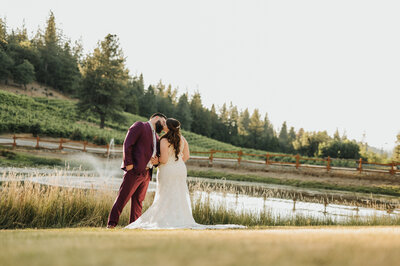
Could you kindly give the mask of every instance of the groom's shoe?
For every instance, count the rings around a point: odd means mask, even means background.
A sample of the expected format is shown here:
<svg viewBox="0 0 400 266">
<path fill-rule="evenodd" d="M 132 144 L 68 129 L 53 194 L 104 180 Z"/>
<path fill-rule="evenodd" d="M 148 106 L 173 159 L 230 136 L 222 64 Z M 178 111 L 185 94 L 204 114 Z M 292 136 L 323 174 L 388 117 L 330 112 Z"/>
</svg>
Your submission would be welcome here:
<svg viewBox="0 0 400 266">
<path fill-rule="evenodd" d="M 107 227 L 105 228 L 110 229 L 114 229 L 116 227 L 112 225 L 107 225 Z"/>
</svg>

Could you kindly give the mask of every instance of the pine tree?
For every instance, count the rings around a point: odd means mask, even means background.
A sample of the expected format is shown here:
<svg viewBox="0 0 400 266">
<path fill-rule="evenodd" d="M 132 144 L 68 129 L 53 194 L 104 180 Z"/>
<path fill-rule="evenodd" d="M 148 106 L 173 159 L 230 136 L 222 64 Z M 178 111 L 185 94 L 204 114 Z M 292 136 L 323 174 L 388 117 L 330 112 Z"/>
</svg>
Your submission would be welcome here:
<svg viewBox="0 0 400 266">
<path fill-rule="evenodd" d="M 176 113 L 175 117 L 180 121 L 183 129 L 190 131 L 191 129 L 192 120 L 192 116 L 190 108 L 190 105 L 188 101 L 188 95 L 189 94 L 185 93 L 179 97 L 179 100 L 176 109 Z"/>
<path fill-rule="evenodd" d="M 24 60 L 24 62 L 15 67 L 13 73 L 13 77 L 15 82 L 23 85 L 26 91 L 26 85 L 34 80 L 35 76 L 34 67 L 28 60 Z"/>
<path fill-rule="evenodd" d="M 235 140 L 238 134 L 239 115 L 239 114 L 238 110 L 236 106 L 233 106 L 232 102 L 230 103 L 229 112 L 229 118 L 228 125 L 229 123 L 228 129 L 230 136 L 230 138 L 231 142 Z"/>
<path fill-rule="evenodd" d="M 14 63 L 14 60 L 10 57 L 9 57 L 7 53 L 1 49 L 0 50 L 0 78 L 1 82 L 3 79 L 6 84 L 8 79 L 11 75 L 11 71 L 13 67 Z"/>
<path fill-rule="evenodd" d="M 139 114 L 139 100 L 144 94 L 144 85 L 143 76 L 142 74 L 138 77 L 130 77 L 128 84 L 125 89 L 123 102 L 124 108 L 125 111 L 134 114 Z"/>
<path fill-rule="evenodd" d="M 226 103 L 224 103 L 220 110 L 220 112 L 219 117 L 222 123 L 226 126 L 228 126 L 229 120 L 229 113 L 227 108 Z"/>
<path fill-rule="evenodd" d="M 334 134 L 333 139 L 339 141 L 341 140 L 340 134 L 338 129 L 336 127 L 336 130 Z"/>
<path fill-rule="evenodd" d="M 211 115 L 209 111 L 202 106 L 201 96 L 199 92 L 196 92 L 193 96 L 190 104 L 190 108 L 193 120 L 191 127 L 192 131 L 199 134 L 206 136 L 210 136 L 211 134 Z"/>
<path fill-rule="evenodd" d="M 260 140 L 263 130 L 263 123 L 260 118 L 261 118 L 259 113 L 258 109 L 254 109 L 253 113 L 250 119 L 250 122 L 248 127 L 249 137 L 249 142 L 253 144 L 251 145 L 255 148 L 259 148 L 262 144 L 261 145 Z"/>
<path fill-rule="evenodd" d="M 150 85 L 143 95 L 144 96 L 139 99 L 139 113 L 141 116 L 150 117 L 153 113 L 157 112 L 157 104 L 156 99 L 155 90 L 152 85 Z"/>
<path fill-rule="evenodd" d="M 239 134 L 243 136 L 246 136 L 250 133 L 248 132 L 250 121 L 250 115 L 248 110 L 247 108 L 242 112 L 241 113 L 239 119 L 239 126 L 238 131 L 239 129 Z"/>
<path fill-rule="evenodd" d="M 57 31 L 54 14 L 51 10 L 50 13 L 43 38 L 42 46 L 38 47 L 41 53 L 42 62 L 39 74 L 39 80 L 44 82 L 46 85 L 50 85 L 57 89 L 59 89 L 55 81 L 56 74 L 59 70 L 60 65 L 59 58 L 60 49 L 59 44 L 60 37 L 57 33 Z"/>
<path fill-rule="evenodd" d="M 5 51 L 7 47 L 7 30 L 5 21 L 1 18 L 0 19 L 0 50 L 4 50 Z"/>
<path fill-rule="evenodd" d="M 80 98 L 79 107 L 81 111 L 91 111 L 97 113 L 100 119 L 100 128 L 104 128 L 105 122 L 107 118 L 121 119 L 122 108 L 121 103 L 123 95 L 122 93 L 128 81 L 128 72 L 125 66 L 125 60 L 116 35 L 108 34 L 103 41 L 99 42 L 92 55 L 87 56 L 83 66 L 83 87 L 80 94 Z"/>
<path fill-rule="evenodd" d="M 287 130 L 287 126 L 286 122 L 287 121 L 283 122 L 279 135 L 278 140 L 279 138 L 279 142 L 281 149 L 282 152 L 288 152 L 289 146 L 289 138 Z"/>
</svg>

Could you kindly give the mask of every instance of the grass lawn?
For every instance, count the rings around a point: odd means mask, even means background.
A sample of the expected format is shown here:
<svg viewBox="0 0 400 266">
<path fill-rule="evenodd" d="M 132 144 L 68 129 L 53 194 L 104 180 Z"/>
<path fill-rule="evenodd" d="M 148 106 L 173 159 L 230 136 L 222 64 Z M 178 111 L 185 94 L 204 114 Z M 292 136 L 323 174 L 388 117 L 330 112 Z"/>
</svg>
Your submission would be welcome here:
<svg viewBox="0 0 400 266">
<path fill-rule="evenodd" d="M 204 231 L 192 230 L 157 231 L 125 230 L 121 229 L 111 230 L 97 228 L 51 229 L 37 230 L 33 229 L 17 230 L 0 230 L 0 265 L 165 265 L 323 265 L 398 265 L 400 258 L 400 227 L 316 227 L 310 228 L 272 227 L 258 230 L 208 230 Z"/>
</svg>

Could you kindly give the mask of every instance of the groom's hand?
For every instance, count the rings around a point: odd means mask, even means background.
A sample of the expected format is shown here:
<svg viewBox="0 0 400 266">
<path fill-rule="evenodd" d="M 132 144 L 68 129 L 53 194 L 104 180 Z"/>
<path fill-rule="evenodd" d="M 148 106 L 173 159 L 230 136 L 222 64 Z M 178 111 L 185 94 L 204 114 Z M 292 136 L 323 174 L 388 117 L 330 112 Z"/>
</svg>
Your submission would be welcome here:
<svg viewBox="0 0 400 266">
<path fill-rule="evenodd" d="M 133 164 L 129 165 L 127 165 L 126 168 L 127 171 L 129 171 L 133 169 Z"/>
</svg>

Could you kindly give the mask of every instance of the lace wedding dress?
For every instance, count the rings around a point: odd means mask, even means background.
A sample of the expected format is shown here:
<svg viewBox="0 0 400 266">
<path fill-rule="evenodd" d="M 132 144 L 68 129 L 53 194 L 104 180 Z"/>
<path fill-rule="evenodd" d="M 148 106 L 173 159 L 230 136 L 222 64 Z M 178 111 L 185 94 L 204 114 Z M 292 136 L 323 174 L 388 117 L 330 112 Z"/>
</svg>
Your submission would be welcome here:
<svg viewBox="0 0 400 266">
<path fill-rule="evenodd" d="M 183 155 L 181 151 L 176 161 L 175 152 L 172 144 L 169 148 L 169 158 L 167 164 L 160 164 L 157 176 L 157 186 L 154 200 L 151 206 L 147 209 L 145 213 L 134 222 L 125 227 L 125 229 L 183 229 L 187 228 L 192 229 L 218 229 L 241 228 L 246 226 L 229 224 L 225 225 L 204 225 L 196 223 L 192 215 L 191 202 L 186 181 L 187 177 L 187 171 L 186 166 L 182 158 Z M 182 146 L 180 150 L 183 151 L 184 142 L 181 140 Z"/>
</svg>

